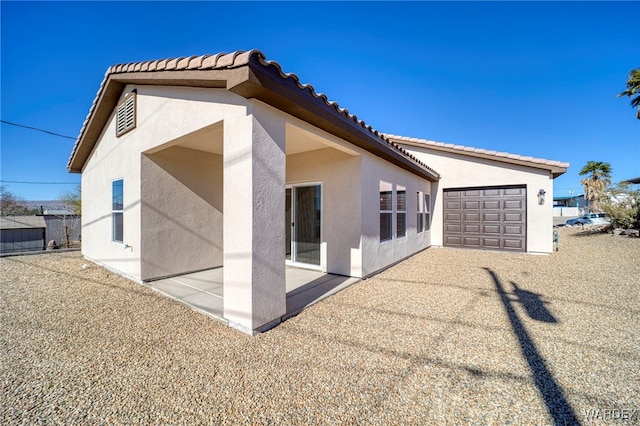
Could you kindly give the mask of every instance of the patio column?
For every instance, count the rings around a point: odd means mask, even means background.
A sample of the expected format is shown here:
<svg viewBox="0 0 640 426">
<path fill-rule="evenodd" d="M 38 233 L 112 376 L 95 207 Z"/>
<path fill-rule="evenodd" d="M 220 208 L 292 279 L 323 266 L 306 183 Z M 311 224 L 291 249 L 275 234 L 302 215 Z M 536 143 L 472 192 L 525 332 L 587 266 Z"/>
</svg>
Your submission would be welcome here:
<svg viewBox="0 0 640 426">
<path fill-rule="evenodd" d="M 285 235 L 285 123 L 275 114 L 260 104 L 253 102 L 247 107 L 247 113 L 224 121 L 223 171 L 223 241 L 224 315 L 231 326 L 251 334 L 262 328 L 267 328 L 286 313 L 286 292 L 284 255 Z"/>
</svg>

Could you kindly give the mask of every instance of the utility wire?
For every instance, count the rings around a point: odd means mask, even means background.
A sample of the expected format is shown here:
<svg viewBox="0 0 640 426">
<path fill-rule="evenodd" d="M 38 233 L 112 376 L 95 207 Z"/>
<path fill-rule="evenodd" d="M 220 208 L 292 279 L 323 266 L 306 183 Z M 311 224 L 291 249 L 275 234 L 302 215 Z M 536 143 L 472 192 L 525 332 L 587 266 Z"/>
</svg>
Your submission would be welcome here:
<svg viewBox="0 0 640 426">
<path fill-rule="evenodd" d="M 0 120 L 0 122 L 11 125 L 24 128 L 38 131 L 52 135 L 56 136 L 73 140 L 77 140 L 76 139 L 75 137 L 68 136 L 38 128 L 19 124 L 11 122 L 4 120 Z"/>
<path fill-rule="evenodd" d="M 80 183 L 78 182 L 36 182 L 20 181 L 0 180 L 0 183 L 4 183 L 25 184 L 36 184 L 40 185 L 44 184 L 61 185 L 75 185 Z"/>
</svg>

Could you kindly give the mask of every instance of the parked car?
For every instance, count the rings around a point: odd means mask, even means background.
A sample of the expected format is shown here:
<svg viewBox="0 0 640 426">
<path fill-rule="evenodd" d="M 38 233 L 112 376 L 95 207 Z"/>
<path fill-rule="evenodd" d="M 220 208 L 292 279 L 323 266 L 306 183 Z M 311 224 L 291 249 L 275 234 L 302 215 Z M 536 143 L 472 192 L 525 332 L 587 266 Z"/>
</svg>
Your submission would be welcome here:
<svg viewBox="0 0 640 426">
<path fill-rule="evenodd" d="M 567 220 L 565 225 L 572 225 L 570 226 L 581 225 L 606 225 L 610 223 L 610 222 L 606 217 L 604 213 L 588 213 L 576 218 Z"/>
</svg>

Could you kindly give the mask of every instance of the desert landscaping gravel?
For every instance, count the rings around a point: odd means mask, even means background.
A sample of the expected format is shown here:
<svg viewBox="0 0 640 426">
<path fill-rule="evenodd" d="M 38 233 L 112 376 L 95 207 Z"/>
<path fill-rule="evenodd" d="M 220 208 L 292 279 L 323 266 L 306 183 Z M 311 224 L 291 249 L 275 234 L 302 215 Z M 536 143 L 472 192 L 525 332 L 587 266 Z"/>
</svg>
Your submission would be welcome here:
<svg viewBox="0 0 640 426">
<path fill-rule="evenodd" d="M 266 333 L 252 338 L 83 259 L 79 252 L 7 257 L 0 259 L 0 378 L 1 382 L 0 425 L 28 424 L 423 424 L 640 424 L 640 239 L 585 232 L 579 229 L 560 229 L 560 251 L 548 256 L 430 248 L 309 308 Z"/>
</svg>

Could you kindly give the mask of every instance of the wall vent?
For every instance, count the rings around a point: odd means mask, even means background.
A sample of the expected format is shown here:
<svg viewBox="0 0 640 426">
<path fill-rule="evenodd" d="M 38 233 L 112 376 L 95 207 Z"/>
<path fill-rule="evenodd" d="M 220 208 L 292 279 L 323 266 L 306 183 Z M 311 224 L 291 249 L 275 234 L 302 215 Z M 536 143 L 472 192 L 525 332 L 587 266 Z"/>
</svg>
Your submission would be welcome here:
<svg viewBox="0 0 640 426">
<path fill-rule="evenodd" d="M 132 92 L 127 94 L 121 102 L 117 105 L 116 120 L 116 136 L 119 137 L 128 132 L 136 127 L 136 92 Z"/>
</svg>

